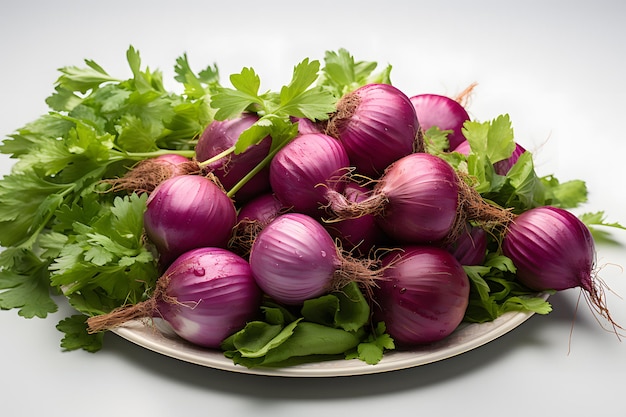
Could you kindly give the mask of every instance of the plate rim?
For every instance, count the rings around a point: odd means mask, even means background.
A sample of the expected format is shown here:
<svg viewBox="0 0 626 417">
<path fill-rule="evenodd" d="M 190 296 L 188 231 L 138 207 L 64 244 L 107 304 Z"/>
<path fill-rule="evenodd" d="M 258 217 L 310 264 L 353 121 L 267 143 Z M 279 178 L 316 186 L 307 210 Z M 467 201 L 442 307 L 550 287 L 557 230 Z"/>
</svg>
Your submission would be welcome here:
<svg viewBox="0 0 626 417">
<path fill-rule="evenodd" d="M 159 319 L 153 319 L 153 325 L 139 320 L 133 320 L 111 331 L 126 340 L 139 346 L 168 357 L 209 368 L 237 373 L 267 376 L 290 377 L 336 377 L 375 374 L 416 367 L 444 360 L 478 348 L 508 333 L 521 325 L 536 313 L 529 311 L 522 312 L 507 312 L 490 322 L 478 323 L 463 323 L 450 335 L 441 341 L 409 350 L 396 350 L 387 352 L 379 363 L 371 365 L 357 359 L 349 360 L 341 359 L 317 362 L 279 368 L 250 368 L 234 364 L 232 360 L 224 356 L 223 352 L 194 345 L 174 334 L 166 323 Z M 550 296 L 547 292 L 538 295 L 545 300 Z"/>
</svg>

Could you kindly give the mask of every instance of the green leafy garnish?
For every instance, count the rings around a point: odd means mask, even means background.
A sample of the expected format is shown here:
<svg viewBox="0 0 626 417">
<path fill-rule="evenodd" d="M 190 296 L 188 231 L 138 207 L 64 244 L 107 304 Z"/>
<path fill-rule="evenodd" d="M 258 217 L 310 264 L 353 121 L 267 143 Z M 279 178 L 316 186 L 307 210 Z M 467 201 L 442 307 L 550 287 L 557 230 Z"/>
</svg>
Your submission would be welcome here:
<svg viewBox="0 0 626 417">
<path fill-rule="evenodd" d="M 155 260 L 142 241 L 142 214 L 145 207 L 145 197 L 132 196 L 120 197 L 107 192 L 102 180 L 121 176 L 138 161 L 168 153 L 177 153 L 190 157 L 194 155 L 195 139 L 212 119 L 213 110 L 208 106 L 208 99 L 217 80 L 217 71 L 210 67 L 197 75 L 193 74 L 185 55 L 177 61 L 177 77 L 185 87 L 186 94 L 176 94 L 165 90 L 160 72 L 142 68 L 139 52 L 131 46 L 126 55 L 131 74 L 127 80 L 112 76 L 94 61 L 85 60 L 86 67 L 69 66 L 61 69 L 52 94 L 46 101 L 51 111 L 21 128 L 2 142 L 0 151 L 17 159 L 10 174 L 0 180 L 0 244 L 5 248 L 0 255 L 0 309 L 16 308 L 25 317 L 45 317 L 58 308 L 50 294 L 64 294 L 74 308 L 85 315 L 100 314 L 128 302 L 136 302 L 144 298 L 158 276 Z M 83 348 L 95 351 L 100 345 L 77 331 L 77 326 L 86 329 L 84 321 L 69 328 L 67 323 L 58 327 L 66 333 L 61 345 L 68 349 Z"/>
<path fill-rule="evenodd" d="M 511 311 L 530 311 L 540 314 L 548 314 L 552 308 L 548 302 L 516 281 L 515 276 L 516 269 L 511 260 L 505 256 L 491 251 L 482 265 L 472 266 L 463 266 L 471 284 L 470 301 L 463 321 L 481 323 L 493 320 L 505 313 Z"/>
<path fill-rule="evenodd" d="M 325 64 L 321 75 L 318 84 L 331 93 L 336 97 L 340 97 L 364 85 L 371 83 L 376 83 L 391 84 L 390 77 L 390 73 L 392 68 L 389 64 L 378 75 L 372 72 L 377 68 L 378 64 L 372 61 L 358 61 L 345 49 L 342 48 L 337 51 L 327 51 L 324 58 Z"/>
<path fill-rule="evenodd" d="M 386 334 L 384 324 L 379 324 L 372 332 L 369 327 L 370 308 L 356 283 L 350 283 L 340 291 L 305 301 L 298 316 L 294 316 L 278 305 L 263 306 L 265 320 L 248 323 L 245 328 L 225 340 L 222 345 L 226 357 L 232 358 L 235 363 L 251 368 L 287 366 L 314 361 L 358 358 L 369 364 L 378 363 L 382 358 L 384 351 L 394 349 L 394 345 L 390 336 Z"/>
</svg>

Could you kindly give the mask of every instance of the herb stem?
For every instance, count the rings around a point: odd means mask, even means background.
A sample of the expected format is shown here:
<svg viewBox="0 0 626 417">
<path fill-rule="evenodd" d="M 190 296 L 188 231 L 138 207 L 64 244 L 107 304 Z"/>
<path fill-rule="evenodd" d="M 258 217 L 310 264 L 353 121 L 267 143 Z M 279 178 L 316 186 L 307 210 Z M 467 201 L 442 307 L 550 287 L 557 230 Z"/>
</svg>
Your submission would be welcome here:
<svg viewBox="0 0 626 417">
<path fill-rule="evenodd" d="M 201 167 L 204 167 L 211 164 L 212 163 L 219 160 L 224 157 L 234 152 L 236 147 L 233 145 L 225 150 L 210 158 L 206 160 L 199 163 L 197 164 Z"/>
</svg>

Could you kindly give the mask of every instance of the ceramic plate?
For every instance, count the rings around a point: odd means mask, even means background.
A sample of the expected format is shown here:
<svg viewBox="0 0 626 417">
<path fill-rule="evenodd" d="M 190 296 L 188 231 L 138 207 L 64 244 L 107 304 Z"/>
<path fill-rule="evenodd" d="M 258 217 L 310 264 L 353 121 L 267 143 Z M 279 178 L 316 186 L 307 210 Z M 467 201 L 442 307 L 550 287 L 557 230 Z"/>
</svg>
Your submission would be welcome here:
<svg viewBox="0 0 626 417">
<path fill-rule="evenodd" d="M 137 320 L 114 330 L 116 334 L 142 347 L 176 359 L 212 368 L 241 373 L 261 375 L 289 377 L 329 377 L 348 376 L 379 373 L 414 367 L 443 360 L 477 348 L 509 332 L 519 326 L 531 317 L 534 313 L 520 312 L 511 312 L 503 315 L 494 321 L 480 324 L 462 324 L 448 337 L 442 341 L 408 351 L 389 351 L 377 365 L 369 365 L 359 360 L 339 360 L 327 361 L 282 368 L 248 368 L 234 364 L 219 351 L 199 347 L 186 342 L 176 335 L 165 322 L 155 319 L 155 326 L 149 326 Z"/>
</svg>

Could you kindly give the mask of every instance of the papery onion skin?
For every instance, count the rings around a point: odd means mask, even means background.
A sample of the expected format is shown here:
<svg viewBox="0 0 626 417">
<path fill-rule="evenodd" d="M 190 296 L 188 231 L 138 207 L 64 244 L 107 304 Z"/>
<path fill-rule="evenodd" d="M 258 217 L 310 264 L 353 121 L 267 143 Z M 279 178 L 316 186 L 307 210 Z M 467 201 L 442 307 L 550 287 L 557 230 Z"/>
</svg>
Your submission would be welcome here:
<svg viewBox="0 0 626 417">
<path fill-rule="evenodd" d="M 430 246 L 407 246 L 384 256 L 381 260 L 384 272 L 378 287 L 374 289 L 374 295 L 377 306 L 374 310 L 376 320 L 385 321 L 387 331 L 398 345 L 405 348 L 439 341 L 451 334 L 462 321 L 469 302 L 470 283 L 462 265 L 449 253 L 443 249 Z"/>
<path fill-rule="evenodd" d="M 447 137 L 449 142 L 449 149 L 455 149 L 465 138 L 462 132 L 463 123 L 471 119 L 463 106 L 455 100 L 446 96 L 435 94 L 420 94 L 409 98 L 415 109 L 422 130 L 426 131 L 432 127 L 437 127 L 441 130 L 451 130 Z"/>
<path fill-rule="evenodd" d="M 196 159 L 201 163 L 234 146 L 242 132 L 259 120 L 257 115 L 250 113 L 244 113 L 239 118 L 221 121 L 215 120 L 208 125 L 200 137 L 195 148 Z M 232 153 L 205 166 L 205 170 L 214 174 L 220 181 L 224 188 L 228 191 L 268 155 L 271 144 L 271 137 L 266 137 L 258 144 L 249 146 L 244 152 L 237 154 Z M 236 194 L 237 202 L 244 202 L 269 190 L 269 168 L 264 168 L 244 185 Z"/>
<path fill-rule="evenodd" d="M 287 213 L 278 217 L 261 231 L 252 245 L 249 260 L 252 271 L 257 283 L 264 293 L 279 302 L 291 305 L 300 304 L 306 300 L 323 294 L 329 290 L 335 271 L 341 267 L 341 260 L 334 241 L 321 224 L 313 218 L 301 213 Z"/>
<path fill-rule="evenodd" d="M 397 241 L 403 243 L 425 243 L 436 242 L 444 238 L 450 231 L 456 219 L 459 196 L 456 173 L 452 167 L 445 161 L 433 155 L 422 153 L 415 153 L 399 159 L 390 166 L 374 189 L 374 194 L 381 194 L 387 197 L 388 201 L 384 209 L 384 215 L 377 217 L 378 223 L 385 233 Z"/>
<path fill-rule="evenodd" d="M 531 289 L 539 291 L 550 290 L 561 290 L 580 287 L 591 293 L 595 292 L 592 274 L 595 263 L 595 245 L 590 230 L 575 215 L 566 210 L 550 206 L 545 206 L 530 209 L 517 216 L 507 229 L 502 246 L 503 254 L 510 258 L 516 267 L 518 280 Z"/>
<path fill-rule="evenodd" d="M 360 174 L 377 179 L 392 162 L 413 152 L 415 148 L 420 126 L 415 110 L 408 97 L 398 89 L 388 84 L 367 84 L 345 95 L 339 102 L 337 115 L 331 119 L 328 130 L 332 136 L 338 138 L 344 146 L 352 164 Z"/>
<path fill-rule="evenodd" d="M 236 220 L 237 213 L 234 204 L 221 188 L 207 178 L 199 175 L 181 175 L 169 179 L 161 183 L 150 195 L 146 203 L 146 210 L 144 214 L 144 225 L 147 237 L 155 246 L 161 257 L 160 262 L 164 267 L 186 251 L 196 248 L 206 246 L 226 247 Z"/>
<path fill-rule="evenodd" d="M 205 247 L 192 250 L 183 254 L 174 261 L 162 276 L 168 280 L 164 296 L 158 299 L 155 317 L 161 317 L 170 324 L 175 333 L 185 340 L 198 345 L 211 348 L 219 348 L 221 342 L 227 337 L 243 328 L 248 321 L 256 318 L 260 307 L 262 294 L 253 277 L 248 263 L 240 257 L 227 250 L 220 248 Z"/>
<path fill-rule="evenodd" d="M 331 189 L 339 191 L 343 191 L 343 183 L 339 178 L 347 174 L 350 164 L 347 153 L 339 141 L 325 134 L 319 133 L 311 133 L 299 136 L 295 138 L 275 155 L 270 164 L 270 184 L 275 195 L 284 206 L 305 214 L 316 217 L 320 215 L 320 207 L 327 204 L 325 196 L 327 190 Z"/>
</svg>

